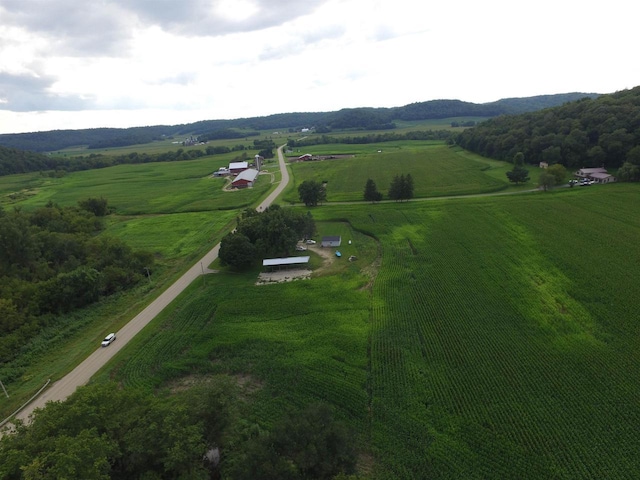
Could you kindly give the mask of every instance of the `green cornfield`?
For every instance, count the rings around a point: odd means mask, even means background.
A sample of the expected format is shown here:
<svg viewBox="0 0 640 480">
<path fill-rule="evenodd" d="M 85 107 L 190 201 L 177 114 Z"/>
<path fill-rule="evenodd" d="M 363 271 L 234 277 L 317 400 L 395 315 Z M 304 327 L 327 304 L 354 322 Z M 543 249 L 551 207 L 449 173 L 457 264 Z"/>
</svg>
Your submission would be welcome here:
<svg viewBox="0 0 640 480">
<path fill-rule="evenodd" d="M 368 238 L 359 272 L 351 269 L 294 283 L 254 286 L 256 272 L 232 276 L 208 276 L 206 285 L 194 284 L 173 309 L 157 319 L 156 328 L 142 333 L 118 364 L 116 377 L 125 384 L 156 388 L 184 375 L 230 374 L 252 385 L 251 414 L 266 426 L 284 408 L 320 400 L 330 403 L 357 433 L 363 457 L 359 466 L 365 478 L 504 479 L 633 479 L 640 470 L 638 423 L 640 419 L 640 369 L 637 301 L 640 282 L 640 218 L 636 214 L 638 189 L 636 185 L 614 185 L 590 189 L 568 189 L 554 193 L 370 205 L 325 206 L 312 210 L 321 230 L 335 231 L 338 219 L 348 220 L 356 254 L 362 237 Z"/>
</svg>

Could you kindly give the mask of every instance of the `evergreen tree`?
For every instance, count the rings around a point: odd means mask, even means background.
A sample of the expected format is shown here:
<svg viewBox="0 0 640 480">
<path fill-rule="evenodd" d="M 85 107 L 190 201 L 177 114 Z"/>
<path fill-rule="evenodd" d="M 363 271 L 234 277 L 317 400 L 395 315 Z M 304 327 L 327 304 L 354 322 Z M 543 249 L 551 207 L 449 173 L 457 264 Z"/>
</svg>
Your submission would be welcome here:
<svg viewBox="0 0 640 480">
<path fill-rule="evenodd" d="M 373 203 L 378 202 L 382 199 L 382 193 L 378 191 L 375 183 L 372 179 L 368 179 L 366 183 L 364 193 L 364 197 L 365 201 L 369 201 Z"/>
<path fill-rule="evenodd" d="M 529 174 L 528 170 L 524 166 L 524 154 L 521 152 L 517 152 L 513 158 L 513 162 L 514 166 L 511 171 L 507 172 L 506 175 L 508 177 L 509 181 L 516 184 L 524 183 L 529 180 Z"/>
<path fill-rule="evenodd" d="M 394 176 L 394 177 L 390 186 L 388 194 L 389 198 L 397 201 L 408 200 L 413 198 L 414 185 L 412 176 L 409 174 L 406 175 L 402 174 Z"/>
<path fill-rule="evenodd" d="M 529 179 L 529 173 L 527 169 L 523 166 L 515 165 L 511 171 L 506 172 L 506 175 L 511 182 L 516 184 L 516 185 L 527 182 Z"/>
<path fill-rule="evenodd" d="M 389 198 L 398 201 L 401 197 L 402 180 L 401 176 L 395 175 L 393 178 L 389 188 L 388 194 Z"/>
<path fill-rule="evenodd" d="M 410 173 L 404 177 L 402 196 L 402 199 L 407 200 L 412 199 L 414 194 L 414 184 L 413 179 Z"/>
</svg>

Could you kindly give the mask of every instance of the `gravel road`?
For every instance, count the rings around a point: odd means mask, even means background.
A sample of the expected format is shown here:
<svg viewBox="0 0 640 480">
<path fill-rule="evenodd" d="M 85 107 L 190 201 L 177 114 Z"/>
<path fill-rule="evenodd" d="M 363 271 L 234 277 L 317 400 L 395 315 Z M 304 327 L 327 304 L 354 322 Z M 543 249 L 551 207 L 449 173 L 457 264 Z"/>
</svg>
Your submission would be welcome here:
<svg viewBox="0 0 640 480">
<path fill-rule="evenodd" d="M 96 372 L 100 369 L 114 356 L 189 285 L 202 274 L 205 270 L 218 256 L 220 245 L 218 244 L 195 264 L 181 277 L 150 304 L 116 333 L 117 338 L 110 346 L 105 348 L 99 347 L 72 371 L 64 377 L 53 384 L 14 417 L 27 421 L 34 409 L 43 407 L 47 401 L 60 401 L 65 399 L 73 393 L 77 387 L 85 385 Z M 270 206 L 286 187 L 289 181 L 289 176 L 282 151 L 284 144 L 277 151 L 282 178 L 276 189 L 267 196 L 256 210 L 261 211 Z"/>
</svg>

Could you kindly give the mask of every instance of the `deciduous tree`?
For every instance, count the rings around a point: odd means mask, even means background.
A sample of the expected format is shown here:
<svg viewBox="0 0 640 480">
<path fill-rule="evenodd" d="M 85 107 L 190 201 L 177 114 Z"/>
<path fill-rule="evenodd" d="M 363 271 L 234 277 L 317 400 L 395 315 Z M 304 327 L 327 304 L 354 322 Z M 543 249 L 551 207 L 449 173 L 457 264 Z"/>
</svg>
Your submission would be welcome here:
<svg viewBox="0 0 640 480">
<path fill-rule="evenodd" d="M 239 479 L 261 478 L 266 479 L 298 479 L 302 478 L 325 479 L 332 479 L 340 473 L 354 473 L 356 459 L 354 445 L 346 428 L 340 423 L 334 420 L 331 410 L 326 405 L 314 404 L 300 412 L 288 415 L 276 425 L 271 433 L 251 439 L 242 459 L 236 463 L 232 477 Z"/>
<path fill-rule="evenodd" d="M 546 169 L 546 173 L 547 173 L 553 176 L 555 181 L 555 185 L 560 185 L 564 183 L 566 179 L 567 175 L 567 170 L 563 165 L 559 164 L 555 164 L 550 166 Z"/>
<path fill-rule="evenodd" d="M 539 179 L 539 186 L 542 187 L 544 191 L 546 191 L 556 185 L 556 177 L 551 173 L 545 170 L 546 171 L 541 172 Z"/>
<path fill-rule="evenodd" d="M 299 185 L 298 190 L 300 200 L 307 206 L 316 206 L 320 203 L 326 201 L 326 188 L 325 184 L 312 180 L 305 180 Z"/>
<path fill-rule="evenodd" d="M 251 242 L 248 237 L 238 232 L 228 234 L 221 240 L 219 252 L 219 257 L 222 265 L 228 265 L 237 268 L 244 268 L 250 266 L 253 262 L 256 256 L 256 247 Z"/>
</svg>

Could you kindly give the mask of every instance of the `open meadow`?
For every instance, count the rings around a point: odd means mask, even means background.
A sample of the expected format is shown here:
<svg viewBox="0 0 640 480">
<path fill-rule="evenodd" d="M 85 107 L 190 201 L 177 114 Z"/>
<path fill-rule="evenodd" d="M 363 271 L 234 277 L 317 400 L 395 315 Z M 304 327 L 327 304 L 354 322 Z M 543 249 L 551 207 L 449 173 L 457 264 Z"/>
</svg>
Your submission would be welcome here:
<svg viewBox="0 0 640 480">
<path fill-rule="evenodd" d="M 362 145 L 350 145 L 346 144 L 313 146 L 299 152 L 291 160 L 305 152 L 320 156 L 335 155 L 339 158 L 304 162 L 292 162 L 291 169 L 296 185 L 306 180 L 327 181 L 327 203 L 337 202 L 362 201 L 365 184 L 371 178 L 386 199 L 393 176 L 411 174 L 415 184 L 414 197 L 418 198 L 476 194 L 521 188 L 510 186 L 505 174 L 510 167 L 503 162 L 495 162 L 476 156 L 468 155 L 459 148 L 447 146 L 440 142 L 414 141 L 404 141 Z M 284 200 L 291 203 L 299 201 L 295 184 L 285 192 Z"/>
<path fill-rule="evenodd" d="M 119 384 L 168 394 L 214 375 L 228 375 L 239 384 L 242 428 L 269 429 L 284 410 L 318 401 L 327 402 L 356 435 L 361 477 L 377 479 L 542 479 L 633 479 L 640 469 L 638 424 L 640 420 L 640 358 L 637 301 L 640 276 L 640 219 L 637 215 L 638 184 L 618 184 L 490 197 L 470 195 L 533 189 L 537 179 L 520 187 L 508 186 L 504 173 L 511 167 L 436 143 L 371 145 L 318 146 L 311 154 L 354 152 L 355 158 L 290 165 L 294 182 L 280 203 L 301 210 L 295 188 L 304 179 L 328 180 L 328 204 L 311 209 L 320 236 L 341 235 L 343 257 L 325 261 L 312 252 L 314 271 L 310 279 L 256 286 L 259 267 L 238 273 L 223 267 L 197 281 L 130 343 L 93 381 L 116 380 Z M 51 201 L 70 204 L 87 196 L 104 196 L 116 210 L 107 230 L 139 248 L 148 248 L 175 269 L 218 240 L 244 206 L 254 205 L 272 186 L 266 182 L 243 192 L 222 192 L 220 180 L 206 177 L 218 167 L 210 158 L 171 164 L 124 166 L 72 174 L 36 187 L 25 178 L 0 178 L 0 192 L 29 183 L 34 193 L 18 204 L 29 208 Z M 59 377 L 78 358 L 95 348 L 103 331 L 123 325 L 153 294 L 154 288 L 166 286 L 172 274 L 166 266 L 165 277 L 139 287 L 135 299 L 121 297 L 65 320 L 61 327 L 14 367 L 23 369 L 22 395 L 49 375 Z M 330 204 L 361 200 L 366 178 L 373 178 L 384 194 L 394 174 L 413 175 L 417 200 L 400 203 Z M 0 409 L 4 414 L 18 401 L 2 399 Z M 438 198 L 466 194 L 468 198 Z"/>
</svg>

